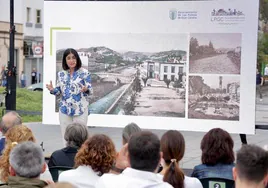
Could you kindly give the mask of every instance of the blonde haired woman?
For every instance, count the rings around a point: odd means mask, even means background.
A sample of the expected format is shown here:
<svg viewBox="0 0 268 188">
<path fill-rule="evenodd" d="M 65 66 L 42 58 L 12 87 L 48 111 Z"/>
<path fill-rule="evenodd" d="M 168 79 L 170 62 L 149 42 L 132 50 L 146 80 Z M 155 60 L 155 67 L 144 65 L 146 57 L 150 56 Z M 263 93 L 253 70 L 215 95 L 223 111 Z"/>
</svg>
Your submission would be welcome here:
<svg viewBox="0 0 268 188">
<path fill-rule="evenodd" d="M 9 129 L 5 136 L 6 136 L 5 144 L 5 148 L 4 149 L 3 154 L 0 159 L 0 181 L 3 182 L 7 182 L 9 174 L 9 169 L 10 165 L 9 158 L 10 153 L 13 148 L 14 147 L 19 143 L 27 141 L 37 142 L 34 136 L 32 131 L 27 126 L 23 125 L 18 125 Z M 48 168 L 42 175 L 41 173 L 40 179 L 45 180 L 52 180 L 51 174 L 49 173 Z"/>
</svg>

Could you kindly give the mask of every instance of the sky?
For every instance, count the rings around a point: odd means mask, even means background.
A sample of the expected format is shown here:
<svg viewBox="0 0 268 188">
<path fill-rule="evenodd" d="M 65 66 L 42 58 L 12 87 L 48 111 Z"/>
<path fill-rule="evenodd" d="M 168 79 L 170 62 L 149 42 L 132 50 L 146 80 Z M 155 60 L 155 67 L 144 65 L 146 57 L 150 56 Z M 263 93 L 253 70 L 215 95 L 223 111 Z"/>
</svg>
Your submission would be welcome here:
<svg viewBox="0 0 268 188">
<path fill-rule="evenodd" d="M 56 48 L 57 50 L 65 48 L 87 48 L 95 46 L 104 46 L 109 48 L 118 52 L 134 51 L 139 52 L 156 52 L 172 50 L 181 50 L 188 51 L 188 35 L 186 34 L 135 34 L 121 33 L 123 34 L 118 33 L 112 34 L 114 33 L 85 33 L 63 32 L 58 32 L 56 36 Z"/>
<path fill-rule="evenodd" d="M 213 88 L 218 88 L 219 86 L 219 76 L 222 76 L 220 75 L 202 75 L 203 79 L 204 79 L 204 83 Z M 228 83 L 239 82 L 240 84 L 240 78 L 239 74 L 238 76 L 233 76 L 223 75 L 222 84 L 223 88 L 227 88 L 226 87 Z"/>
<path fill-rule="evenodd" d="M 191 37 L 197 38 L 199 42 L 199 45 L 208 45 L 210 41 L 211 41 L 216 49 L 219 48 L 235 48 L 239 46 L 241 46 L 242 35 L 239 33 L 206 33 L 204 34 L 199 33 L 195 34 L 191 34 Z"/>
</svg>

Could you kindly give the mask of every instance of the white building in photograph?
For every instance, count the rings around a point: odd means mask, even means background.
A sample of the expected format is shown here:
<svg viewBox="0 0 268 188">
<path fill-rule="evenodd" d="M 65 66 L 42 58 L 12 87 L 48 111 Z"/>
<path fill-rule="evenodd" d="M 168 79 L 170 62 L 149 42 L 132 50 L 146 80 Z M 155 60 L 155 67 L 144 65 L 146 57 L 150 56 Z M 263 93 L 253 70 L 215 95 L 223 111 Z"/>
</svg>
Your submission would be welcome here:
<svg viewBox="0 0 268 188">
<path fill-rule="evenodd" d="M 89 58 L 91 54 L 83 51 L 78 51 L 78 54 L 82 62 L 82 66 L 88 66 L 89 60 Z"/>
<path fill-rule="evenodd" d="M 170 79 L 171 81 L 180 80 L 182 81 L 183 75 L 183 74 L 185 71 L 185 66 L 186 62 L 183 62 L 179 63 L 175 63 L 177 64 L 171 63 L 161 63 L 160 66 L 160 80 Z"/>
<path fill-rule="evenodd" d="M 180 63 L 163 63 L 150 61 L 146 61 L 142 64 L 141 73 L 149 78 L 154 78 L 162 81 L 166 79 L 170 79 L 172 81 L 179 80 L 183 81 L 183 76 L 185 72 L 186 68 L 186 61 L 181 60 Z"/>
</svg>

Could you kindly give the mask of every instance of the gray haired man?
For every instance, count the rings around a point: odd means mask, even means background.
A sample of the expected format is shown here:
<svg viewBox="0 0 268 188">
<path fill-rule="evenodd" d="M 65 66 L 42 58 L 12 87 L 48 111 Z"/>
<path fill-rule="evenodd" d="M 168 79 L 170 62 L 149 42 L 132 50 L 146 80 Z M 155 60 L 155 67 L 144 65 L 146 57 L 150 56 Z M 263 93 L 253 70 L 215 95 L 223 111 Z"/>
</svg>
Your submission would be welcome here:
<svg viewBox="0 0 268 188">
<path fill-rule="evenodd" d="M 14 111 L 11 111 L 7 113 L 3 116 L 1 121 L 0 122 L 0 131 L 1 131 L 3 136 L 2 137 L 0 140 L 0 156 L 4 148 L 5 142 L 5 135 L 8 130 L 12 127 L 16 125 L 18 125 L 22 124 L 22 120 L 18 113 Z"/>
<path fill-rule="evenodd" d="M 3 188 L 19 188 L 23 187 L 32 188 L 41 188 L 46 186 L 47 184 L 46 182 L 39 179 L 41 173 L 43 173 L 46 169 L 46 167 L 42 150 L 39 145 L 36 144 L 32 142 L 24 142 L 15 146 L 12 150 L 10 154 L 10 175 L 8 179 L 7 185 L 1 186 L 0 187 Z"/>
</svg>

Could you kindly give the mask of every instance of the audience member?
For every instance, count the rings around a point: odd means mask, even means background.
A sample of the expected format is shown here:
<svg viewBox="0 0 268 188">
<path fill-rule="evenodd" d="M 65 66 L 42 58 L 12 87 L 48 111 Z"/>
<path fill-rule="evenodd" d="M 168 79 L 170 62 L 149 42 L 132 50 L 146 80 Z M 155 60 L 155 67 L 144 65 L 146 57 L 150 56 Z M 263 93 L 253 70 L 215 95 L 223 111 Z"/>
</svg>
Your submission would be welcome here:
<svg viewBox="0 0 268 188">
<path fill-rule="evenodd" d="M 131 135 L 137 132 L 141 132 L 142 131 L 140 127 L 136 124 L 135 123 L 131 123 L 126 126 L 125 127 L 123 130 L 122 135 L 123 144 L 124 146 L 127 142 L 128 144 L 129 138 L 130 140 Z"/>
<path fill-rule="evenodd" d="M 14 126 L 17 125 L 18 125 L 22 124 L 22 120 L 18 113 L 15 112 L 15 111 L 11 111 L 7 113 L 3 116 L 1 121 L 0 122 L 0 131 L 1 131 L 3 136 L 2 137 L 0 140 L 0 155 L 1 155 L 5 145 L 5 135 L 8 130 L 9 129 Z"/>
<path fill-rule="evenodd" d="M 164 160 L 162 164 L 163 168 L 163 169 L 160 174 L 162 175 L 164 181 L 169 183 L 170 184 L 175 188 L 203 188 L 201 183 L 200 182 L 197 178 L 188 177 L 184 175 L 183 171 L 179 168 L 179 163 L 183 157 L 184 156 L 185 148 L 185 141 L 183 136 L 179 131 L 173 130 L 169 130 L 162 136 L 161 141 L 161 150 L 163 154 L 163 158 Z"/>
<path fill-rule="evenodd" d="M 38 145 L 32 142 L 23 142 L 17 145 L 17 143 L 13 142 L 14 147 L 11 152 L 9 160 L 10 164 L 10 169 L 9 167 L 10 174 L 8 178 L 7 185 L 1 186 L 3 188 L 19 188 L 23 187 L 32 188 L 41 188 L 46 186 L 48 184 L 44 181 L 40 180 L 40 174 L 44 172 L 46 168 L 46 167 L 42 150 Z"/>
<path fill-rule="evenodd" d="M 215 177 L 229 179 L 233 180 L 232 171 L 233 166 L 234 168 L 234 154 L 233 149 L 234 143 L 229 133 L 219 128 L 215 128 L 206 133 L 201 142 L 202 157 L 201 155 L 202 164 L 195 166 L 191 177 L 195 177 L 199 179 L 211 177 Z"/>
<path fill-rule="evenodd" d="M 64 183 L 66 182 L 61 183 L 57 182 L 58 183 L 51 184 L 45 187 L 46 188 L 79 188 L 69 183 Z"/>
<path fill-rule="evenodd" d="M 238 188 L 264 188 L 267 186 L 268 178 L 268 152 L 261 148 L 257 146 L 251 145 L 244 145 L 237 153 L 237 162 L 234 168 L 233 169 L 233 174 L 235 182 L 235 187 Z"/>
<path fill-rule="evenodd" d="M 10 168 L 9 157 L 10 153 L 15 145 L 11 143 L 19 143 L 27 141 L 30 141 L 35 142 L 35 138 L 32 132 L 28 127 L 24 125 L 19 125 L 21 126 L 15 126 L 9 129 L 6 133 L 6 138 L 5 147 L 2 157 L 1 155 L 0 166 L 0 172 L 1 170 L 0 177 L 0 181 L 3 182 L 7 182 L 9 174 L 9 166 Z M 45 172 L 41 174 L 40 179 L 47 181 L 48 180 L 52 180 L 52 178 L 48 168 L 47 168 Z"/>
<path fill-rule="evenodd" d="M 78 123 L 73 123 L 69 125 L 68 125 L 65 132 L 64 137 L 65 138 L 67 147 L 64 148 L 53 152 L 50 158 L 48 165 L 49 167 L 58 166 L 70 167 L 74 167 L 74 159 L 76 154 L 78 150 L 82 145 L 88 138 L 88 131 L 87 127 Z"/>
<path fill-rule="evenodd" d="M 110 138 L 105 135 L 99 134 L 100 135 L 95 135 L 88 139 L 82 146 L 79 150 L 75 158 L 75 165 L 76 169 L 66 171 L 62 172 L 59 176 L 59 182 L 68 182 L 80 188 L 95 187 L 95 184 L 99 178 L 101 176 L 105 173 L 109 172 L 112 166 L 115 161 L 116 153 L 115 147 L 113 142 Z"/>
<path fill-rule="evenodd" d="M 118 175 L 112 174 L 106 174 L 102 176 L 96 184 L 96 188 L 135 188 L 142 187 L 167 188 L 171 188 L 171 185 L 163 181 L 161 177 L 156 174 L 157 169 L 161 159 L 160 145 L 160 141 L 156 135 L 150 132 L 146 132 L 142 131 L 134 134 L 131 136 L 129 141 L 126 145 L 128 149 L 128 156 L 129 162 L 131 167 L 125 169 L 122 173 Z"/>
</svg>

